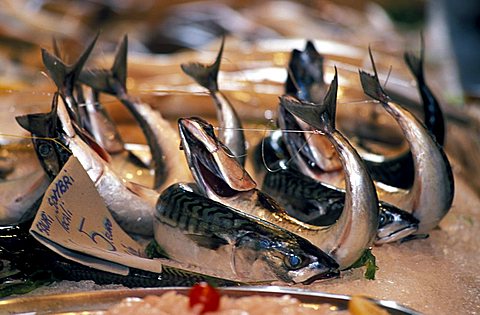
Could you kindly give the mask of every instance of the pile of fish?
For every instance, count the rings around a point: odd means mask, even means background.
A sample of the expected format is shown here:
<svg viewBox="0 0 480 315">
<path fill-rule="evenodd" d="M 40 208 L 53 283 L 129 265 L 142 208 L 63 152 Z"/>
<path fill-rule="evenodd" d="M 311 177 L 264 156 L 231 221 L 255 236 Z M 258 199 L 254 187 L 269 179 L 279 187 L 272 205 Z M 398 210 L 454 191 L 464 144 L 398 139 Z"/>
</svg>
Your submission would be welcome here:
<svg viewBox="0 0 480 315">
<path fill-rule="evenodd" d="M 391 242 L 404 242 L 427 237 L 449 210 L 453 202 L 454 184 L 450 164 L 442 148 L 445 130 L 442 112 L 423 75 L 423 49 L 420 57 L 405 53 L 406 64 L 415 76 L 425 111 L 423 123 L 403 106 L 394 102 L 380 84 L 371 50 L 372 74 L 359 70 L 360 81 L 365 94 L 383 107 L 398 122 L 409 148 L 396 156 L 385 157 L 371 151 L 362 139 L 347 137 L 336 127 L 336 111 L 339 82 L 337 72 L 329 85 L 325 84 L 323 58 L 308 40 L 304 51 L 292 50 L 284 95 L 279 96 L 277 127 L 257 145 L 247 149 L 243 126 L 235 109 L 221 90 L 217 79 L 221 63 L 224 44 L 223 39 L 215 62 L 209 65 L 192 62 L 181 65 L 181 70 L 209 92 L 216 109 L 218 129 L 201 117 L 184 117 L 178 120 L 178 131 L 156 110 L 127 92 L 127 35 L 121 40 L 111 69 L 83 69 L 97 39 L 97 35 L 72 66 L 65 63 L 58 48 L 51 53 L 42 48 L 42 59 L 48 74 L 56 85 L 50 112 L 17 116 L 17 123 L 30 132 L 40 166 L 31 174 L 39 174 L 34 181 L 31 176 L 21 187 L 28 187 L 28 193 L 17 197 L 14 182 L 10 190 L 2 190 L 12 201 L 2 207 L 0 222 L 4 226 L 27 225 L 31 221 L 47 186 L 58 174 L 72 154 L 79 160 L 117 223 L 135 239 L 150 240 L 168 259 L 202 268 L 206 276 L 214 274 L 243 283 L 280 281 L 307 284 L 320 279 L 338 277 L 341 271 L 351 268 L 368 254 L 371 247 Z M 132 115 L 145 135 L 150 155 L 146 158 L 126 146 L 115 124 L 102 104 L 102 94 L 114 95 Z M 125 179 L 119 174 L 126 163 L 153 175 L 151 183 L 142 185 Z M 174 273 L 176 277 L 163 277 L 157 285 L 171 285 L 198 280 L 198 274 L 187 270 Z M 110 275 L 109 281 L 132 285 L 146 275 L 132 272 L 127 278 Z M 0 159 L 0 176 L 6 176 L 17 167 L 4 158 Z M 244 166 L 248 157 L 254 162 L 256 174 L 249 174 Z"/>
</svg>

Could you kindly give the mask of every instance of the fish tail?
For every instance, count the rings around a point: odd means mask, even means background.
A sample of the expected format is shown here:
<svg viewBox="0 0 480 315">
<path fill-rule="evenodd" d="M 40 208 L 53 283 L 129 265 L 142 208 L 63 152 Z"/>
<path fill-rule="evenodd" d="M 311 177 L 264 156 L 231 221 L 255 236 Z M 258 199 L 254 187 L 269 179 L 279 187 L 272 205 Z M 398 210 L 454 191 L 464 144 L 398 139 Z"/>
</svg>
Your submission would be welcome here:
<svg viewBox="0 0 480 315">
<path fill-rule="evenodd" d="M 127 80 L 127 64 L 128 42 L 128 38 L 125 34 L 118 47 L 115 56 L 114 62 L 110 71 L 101 69 L 98 69 L 82 71 L 79 80 L 83 83 L 91 87 L 95 91 L 115 95 L 119 93 L 127 93 L 126 78 Z M 111 83 L 115 81 L 115 85 Z"/>
<path fill-rule="evenodd" d="M 338 76 L 336 66 L 335 68 L 335 75 L 324 98 L 323 104 L 316 104 L 299 100 L 297 98 L 290 96 L 282 96 L 280 99 L 280 104 L 285 107 L 288 111 L 318 130 L 327 133 L 332 132 L 335 128 L 336 103 L 337 99 L 338 81 Z"/>
<path fill-rule="evenodd" d="M 39 137 L 46 137 L 44 138 L 54 137 L 56 131 L 57 125 L 57 115 L 58 97 L 59 95 L 57 91 L 54 96 L 52 103 L 51 111 L 47 113 L 40 113 L 23 115 L 15 117 L 18 124 L 23 128 L 28 131 L 33 135 Z"/>
<path fill-rule="evenodd" d="M 116 78 L 123 88 L 125 92 L 127 91 L 126 87 L 127 71 L 127 64 L 128 42 L 128 38 L 127 34 L 125 34 L 119 46 L 118 46 L 113 65 L 111 69 L 112 74 Z"/>
<path fill-rule="evenodd" d="M 80 56 L 76 63 L 72 65 L 66 65 L 56 54 L 59 54 L 58 47 L 54 49 L 55 54 L 50 54 L 46 49 L 42 48 L 42 59 L 48 73 L 60 91 L 64 91 L 65 88 L 73 86 L 78 78 L 82 69 L 92 50 L 98 38 L 99 32 L 83 52 Z"/>
<path fill-rule="evenodd" d="M 204 87 L 213 92 L 218 91 L 218 84 L 217 79 L 224 47 L 225 37 L 223 37 L 220 48 L 214 63 L 210 65 L 206 65 L 194 62 L 189 63 L 185 64 L 181 64 L 181 68 L 183 72 L 195 80 L 199 84 Z"/>
<path fill-rule="evenodd" d="M 418 57 L 411 52 L 405 52 L 404 55 L 404 59 L 408 67 L 418 82 L 424 82 L 424 73 L 423 69 L 424 53 L 424 43 L 423 36 L 421 36 L 421 42 L 420 57 Z"/>
<path fill-rule="evenodd" d="M 360 80 L 365 94 L 372 98 L 381 102 L 388 102 L 389 98 L 383 89 L 379 81 L 378 75 L 373 57 L 372 52 L 369 46 L 369 54 L 374 72 L 374 74 L 372 75 L 368 73 L 361 70 L 359 72 Z"/>
</svg>

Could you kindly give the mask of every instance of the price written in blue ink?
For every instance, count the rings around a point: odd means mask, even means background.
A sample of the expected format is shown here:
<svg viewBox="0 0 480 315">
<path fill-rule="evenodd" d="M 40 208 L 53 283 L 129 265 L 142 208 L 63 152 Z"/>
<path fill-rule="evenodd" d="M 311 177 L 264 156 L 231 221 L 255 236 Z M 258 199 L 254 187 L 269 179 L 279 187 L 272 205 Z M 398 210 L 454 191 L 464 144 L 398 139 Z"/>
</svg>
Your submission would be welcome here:
<svg viewBox="0 0 480 315">
<path fill-rule="evenodd" d="M 82 216 L 79 226 L 78 231 L 84 234 L 92 241 L 96 244 L 104 243 L 106 246 L 106 250 L 114 252 L 118 250 L 117 249 L 113 241 L 112 225 L 111 221 L 107 218 L 104 219 L 103 224 L 103 231 L 87 231 L 87 228 L 85 226 L 86 218 Z"/>
</svg>

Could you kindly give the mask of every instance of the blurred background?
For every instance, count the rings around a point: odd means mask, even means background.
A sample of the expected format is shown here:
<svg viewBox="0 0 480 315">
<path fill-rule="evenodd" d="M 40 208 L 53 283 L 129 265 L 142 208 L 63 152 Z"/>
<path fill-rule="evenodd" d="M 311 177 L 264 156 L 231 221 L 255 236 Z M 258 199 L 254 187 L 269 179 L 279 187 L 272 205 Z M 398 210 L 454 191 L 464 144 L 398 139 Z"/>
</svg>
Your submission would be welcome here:
<svg viewBox="0 0 480 315">
<path fill-rule="evenodd" d="M 388 90 L 399 95 L 419 113 L 419 98 L 413 78 L 403 62 L 403 53 L 408 50 L 419 54 L 422 33 L 425 44 L 426 80 L 441 102 L 448 122 L 447 152 L 456 162 L 455 172 L 466 177 L 470 185 L 480 195 L 480 176 L 471 176 L 480 173 L 480 111 L 478 106 L 480 93 L 480 7 L 480 1 L 452 0 L 427 1 L 421 0 L 400 1 L 390 0 L 362 1 L 345 0 L 335 1 L 227 1 L 90 0 L 86 1 L 34 0 L 2 0 L 0 4 L 0 111 L 0 141 L 12 140 L 6 134 L 25 135 L 25 131 L 17 126 L 13 117 L 22 113 L 43 110 L 49 106 L 54 85 L 45 73 L 41 58 L 40 47 L 53 52 L 53 40 L 57 41 L 62 59 L 72 64 L 94 36 L 100 32 L 100 38 L 87 65 L 109 68 L 117 45 L 125 33 L 129 39 L 128 74 L 127 86 L 130 92 L 140 96 L 174 122 L 179 115 L 207 115 L 214 118 L 214 109 L 207 94 L 180 71 L 179 64 L 190 61 L 213 62 L 220 39 L 225 34 L 227 39 L 220 77 L 221 88 L 231 98 L 242 119 L 264 125 L 274 118 L 278 95 L 282 94 L 290 51 L 294 48 L 303 49 L 306 39 L 314 39 L 317 50 L 326 57 L 326 81 L 331 80 L 334 64 L 339 70 L 341 90 L 339 96 L 340 105 L 365 100 L 358 81 L 358 68 L 371 69 L 367 48 L 373 48 L 381 76 Z M 119 123 L 132 124 L 132 118 L 114 99 L 104 103 Z M 359 113 L 351 105 L 344 115 L 352 129 L 362 125 L 348 113 Z M 136 127 L 137 132 L 127 132 L 126 141 L 138 141 L 141 133 Z M 339 119 L 345 106 L 339 105 Z"/>
<path fill-rule="evenodd" d="M 365 47 L 370 44 L 376 49 L 394 52 L 402 51 L 406 47 L 419 48 L 419 33 L 424 32 L 428 65 L 437 72 L 443 95 L 450 103 L 461 104 L 464 97 L 478 97 L 480 93 L 480 58 L 477 58 L 480 39 L 480 3 L 476 1 L 452 1 L 448 0 L 430 1 L 419 0 L 401 1 L 388 0 L 362 1 L 343 0 L 337 1 L 206 1 L 100 0 L 78 1 L 42 0 L 5 0 L 0 2 L 0 83 L 5 86 L 12 85 L 18 76 L 25 75 L 29 67 L 41 69 L 39 47 L 51 48 L 53 36 L 62 43 L 63 54 L 74 56 L 96 32 L 101 31 L 102 50 L 107 53 L 112 51 L 123 33 L 129 33 L 131 50 L 145 53 L 166 54 L 185 49 L 199 49 L 223 34 L 228 34 L 244 41 L 253 41 L 269 38 L 322 38 Z M 16 73 L 14 69 L 19 63 L 23 67 L 15 70 L 25 73 Z"/>
</svg>

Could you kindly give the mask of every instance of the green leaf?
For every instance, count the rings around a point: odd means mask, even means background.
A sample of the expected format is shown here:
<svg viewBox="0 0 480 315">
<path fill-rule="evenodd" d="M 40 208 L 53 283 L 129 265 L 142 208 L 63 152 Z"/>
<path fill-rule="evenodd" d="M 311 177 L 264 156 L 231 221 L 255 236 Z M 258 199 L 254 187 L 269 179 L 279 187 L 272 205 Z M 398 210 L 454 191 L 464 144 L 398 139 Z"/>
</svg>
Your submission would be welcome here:
<svg viewBox="0 0 480 315">
<path fill-rule="evenodd" d="M 366 268 L 364 275 L 365 278 L 369 280 L 374 280 L 376 272 L 379 268 L 376 264 L 376 258 L 371 251 L 370 247 L 369 249 L 367 249 L 359 259 L 347 269 L 354 268 L 359 268 L 365 266 Z"/>
<path fill-rule="evenodd" d="M 152 240 L 147 246 L 145 249 L 145 254 L 146 252 L 147 257 L 152 259 L 155 258 L 169 258 L 167 254 L 159 244 L 154 240 Z"/>
</svg>

